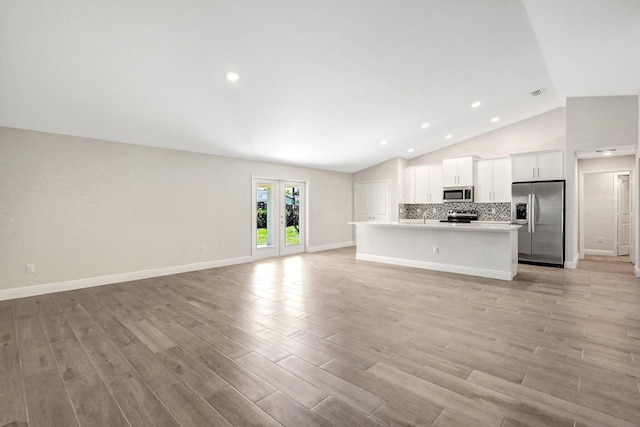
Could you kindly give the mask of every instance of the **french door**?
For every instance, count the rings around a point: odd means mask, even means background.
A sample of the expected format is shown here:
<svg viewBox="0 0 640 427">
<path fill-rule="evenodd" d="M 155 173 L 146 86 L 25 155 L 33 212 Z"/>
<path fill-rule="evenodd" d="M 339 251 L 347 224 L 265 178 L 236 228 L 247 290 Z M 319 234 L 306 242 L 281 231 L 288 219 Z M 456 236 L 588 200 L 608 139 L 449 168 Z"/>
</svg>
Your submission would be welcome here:
<svg viewBox="0 0 640 427">
<path fill-rule="evenodd" d="M 253 178 L 253 196 L 252 257 L 257 258 L 273 257 L 304 252 L 305 248 L 306 221 L 305 202 L 305 183 L 301 182 Z"/>
</svg>

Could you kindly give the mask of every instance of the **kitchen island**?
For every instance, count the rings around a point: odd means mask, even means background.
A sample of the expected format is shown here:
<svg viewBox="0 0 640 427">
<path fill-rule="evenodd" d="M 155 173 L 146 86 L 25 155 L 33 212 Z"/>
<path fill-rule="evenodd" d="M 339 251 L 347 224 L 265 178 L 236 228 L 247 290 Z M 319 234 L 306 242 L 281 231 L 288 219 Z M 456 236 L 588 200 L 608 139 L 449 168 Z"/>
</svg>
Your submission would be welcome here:
<svg viewBox="0 0 640 427">
<path fill-rule="evenodd" d="M 405 266 L 491 278 L 510 281 L 517 274 L 518 256 L 517 230 L 521 226 L 504 223 L 487 223 L 473 222 L 469 224 L 457 223 L 445 223 L 437 221 L 417 222 L 351 222 L 357 229 L 357 248 L 356 259 Z"/>
</svg>

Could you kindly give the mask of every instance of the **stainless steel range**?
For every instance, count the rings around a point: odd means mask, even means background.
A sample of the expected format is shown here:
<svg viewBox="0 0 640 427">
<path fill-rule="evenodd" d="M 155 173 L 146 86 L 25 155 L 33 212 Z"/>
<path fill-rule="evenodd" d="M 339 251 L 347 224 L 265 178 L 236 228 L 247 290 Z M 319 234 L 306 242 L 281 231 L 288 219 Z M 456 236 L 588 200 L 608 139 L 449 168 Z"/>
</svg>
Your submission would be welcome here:
<svg viewBox="0 0 640 427">
<path fill-rule="evenodd" d="M 470 223 L 471 221 L 478 220 L 478 210 L 449 210 L 447 213 L 447 218 L 439 222 L 467 223 Z"/>
</svg>

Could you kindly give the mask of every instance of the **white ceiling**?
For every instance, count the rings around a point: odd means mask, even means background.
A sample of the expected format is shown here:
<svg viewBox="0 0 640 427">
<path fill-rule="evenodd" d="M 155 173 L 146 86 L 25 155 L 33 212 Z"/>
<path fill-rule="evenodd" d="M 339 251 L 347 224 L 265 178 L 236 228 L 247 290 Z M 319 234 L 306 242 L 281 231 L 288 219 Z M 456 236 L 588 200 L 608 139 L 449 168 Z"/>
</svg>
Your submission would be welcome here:
<svg viewBox="0 0 640 427">
<path fill-rule="evenodd" d="M 413 157 L 564 105 L 566 96 L 637 95 L 640 91 L 640 0 L 403 0 L 261 1 L 211 0 L 1 0 L 0 5 L 0 125 L 123 142 L 352 172 L 394 157 Z M 242 77 L 233 84 L 224 75 L 232 69 Z M 531 97 L 530 91 L 544 89 L 543 96 Z M 469 107 L 475 100 L 483 103 L 476 110 Z"/>
</svg>

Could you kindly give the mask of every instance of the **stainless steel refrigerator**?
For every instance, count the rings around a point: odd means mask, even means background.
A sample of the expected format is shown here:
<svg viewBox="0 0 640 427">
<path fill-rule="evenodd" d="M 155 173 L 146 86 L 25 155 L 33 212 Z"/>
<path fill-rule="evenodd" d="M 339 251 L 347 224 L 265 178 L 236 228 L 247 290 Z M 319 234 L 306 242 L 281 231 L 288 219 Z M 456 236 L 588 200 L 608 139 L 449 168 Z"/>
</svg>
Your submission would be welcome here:
<svg viewBox="0 0 640 427">
<path fill-rule="evenodd" d="M 565 181 L 543 181 L 541 182 L 525 182 L 512 184 L 512 222 L 523 226 L 518 231 L 518 262 L 525 263 L 563 267 L 564 259 Z"/>
</svg>

